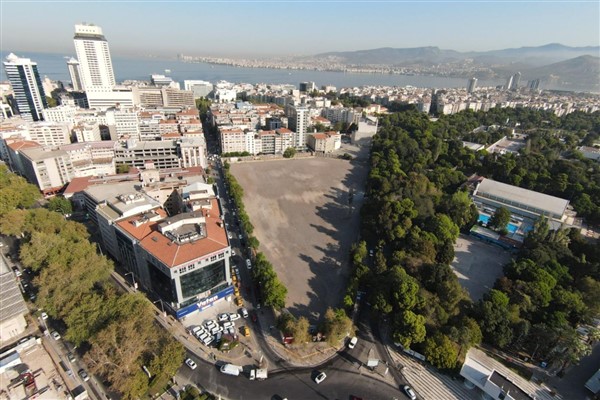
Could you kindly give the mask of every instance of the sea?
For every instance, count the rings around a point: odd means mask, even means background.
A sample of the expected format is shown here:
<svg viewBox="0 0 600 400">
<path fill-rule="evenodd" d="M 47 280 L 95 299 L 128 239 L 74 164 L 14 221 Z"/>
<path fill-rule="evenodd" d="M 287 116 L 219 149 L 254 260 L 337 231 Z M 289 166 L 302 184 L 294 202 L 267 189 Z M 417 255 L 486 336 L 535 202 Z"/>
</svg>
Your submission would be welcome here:
<svg viewBox="0 0 600 400">
<path fill-rule="evenodd" d="M 241 83 L 292 84 L 297 87 L 300 82 L 314 82 L 319 87 L 326 85 L 331 85 L 337 88 L 367 86 L 397 86 L 402 87 L 411 86 L 419 88 L 455 88 L 467 86 L 467 79 L 432 76 L 408 75 L 373 73 L 355 73 L 320 71 L 238 67 L 223 65 L 216 65 L 205 63 L 190 63 L 181 61 L 177 59 L 135 58 L 112 56 L 113 68 L 117 82 L 128 80 L 141 80 L 150 81 L 150 74 L 163 74 L 180 83 L 183 89 L 183 80 L 202 80 L 214 83 L 222 80 L 234 83 Z M 27 58 L 37 63 L 39 72 L 42 79 L 46 76 L 53 80 L 65 82 L 70 82 L 66 61 L 75 55 L 44 53 L 23 52 L 13 51 L 17 56 Z M 493 87 L 506 83 L 502 80 L 478 80 L 478 87 Z M 9 53 L 5 51 L 0 51 L 2 62 Z M 4 70 L 2 68 L 2 80 L 7 80 Z"/>
</svg>

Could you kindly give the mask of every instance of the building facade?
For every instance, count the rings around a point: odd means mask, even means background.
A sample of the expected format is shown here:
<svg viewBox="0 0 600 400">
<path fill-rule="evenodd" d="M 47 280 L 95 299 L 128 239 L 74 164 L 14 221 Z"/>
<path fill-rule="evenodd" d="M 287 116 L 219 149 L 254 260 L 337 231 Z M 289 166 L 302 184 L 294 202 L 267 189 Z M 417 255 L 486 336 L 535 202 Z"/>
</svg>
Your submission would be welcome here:
<svg viewBox="0 0 600 400">
<path fill-rule="evenodd" d="M 37 67 L 37 63 L 33 62 L 29 59 L 25 58 L 20 58 L 11 53 L 6 58 L 4 65 L 5 71 L 13 90 L 16 108 L 21 117 L 28 121 L 36 121 L 43 120 L 42 110 L 48 107 L 46 100 L 46 95 L 44 91 Z"/>
</svg>

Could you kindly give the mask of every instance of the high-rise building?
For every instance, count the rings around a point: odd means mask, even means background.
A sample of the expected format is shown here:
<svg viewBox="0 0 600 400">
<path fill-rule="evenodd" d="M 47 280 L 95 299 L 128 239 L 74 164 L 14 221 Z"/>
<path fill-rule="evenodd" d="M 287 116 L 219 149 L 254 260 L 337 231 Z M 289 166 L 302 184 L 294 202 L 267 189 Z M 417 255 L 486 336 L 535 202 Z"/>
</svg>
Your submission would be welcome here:
<svg viewBox="0 0 600 400">
<path fill-rule="evenodd" d="M 521 74 L 522 73 L 518 72 L 512 76 L 511 85 L 509 86 L 509 90 L 516 90 L 519 88 L 521 79 Z"/>
<path fill-rule="evenodd" d="M 80 64 L 81 78 L 83 85 L 83 89 L 87 92 L 108 92 L 112 90 L 115 85 L 115 80 L 109 48 L 107 40 L 104 36 L 101 28 L 92 24 L 79 24 L 75 26 L 74 44 L 78 60 Z"/>
<path fill-rule="evenodd" d="M 80 64 L 77 59 L 72 58 L 67 61 L 67 65 L 71 80 L 72 84 L 73 90 L 78 92 L 83 91 L 83 85 L 81 75 Z"/>
<path fill-rule="evenodd" d="M 36 121 L 43 120 L 42 110 L 48 107 L 42 83 L 37 68 L 37 64 L 26 58 L 20 58 L 11 52 L 6 58 L 4 65 L 5 71 L 14 93 L 15 103 L 17 110 L 23 119 L 30 121 Z"/>
<path fill-rule="evenodd" d="M 309 122 L 309 110 L 307 106 L 299 105 L 288 105 L 286 112 L 288 119 L 288 128 L 295 132 L 294 139 L 294 147 L 301 150 L 306 149 L 306 135 Z"/>
<path fill-rule="evenodd" d="M 473 77 L 469 80 L 467 88 L 467 93 L 473 93 L 475 90 L 478 80 L 477 78 Z"/>
</svg>

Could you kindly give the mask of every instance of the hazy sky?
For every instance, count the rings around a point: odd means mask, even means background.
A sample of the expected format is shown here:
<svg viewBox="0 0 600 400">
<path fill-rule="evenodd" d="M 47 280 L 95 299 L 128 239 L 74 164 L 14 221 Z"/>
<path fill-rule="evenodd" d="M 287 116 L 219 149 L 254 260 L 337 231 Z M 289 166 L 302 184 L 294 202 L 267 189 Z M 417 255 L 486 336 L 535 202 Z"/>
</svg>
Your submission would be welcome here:
<svg viewBox="0 0 600 400">
<path fill-rule="evenodd" d="M 302 0 L 288 1 L 131 1 L 110 0 L 94 1 L 56 1 L 0 0 L 0 48 L 4 51 L 50 52 L 74 54 L 73 40 L 74 24 L 88 21 L 102 27 L 113 55 L 159 55 L 174 56 L 179 53 L 194 55 L 307 55 L 330 51 L 346 51 L 387 47 L 410 47 L 431 46 L 462 51 L 477 51 L 558 43 L 571 46 L 598 46 L 600 42 L 600 1 L 586 1 L 351 1 Z"/>
</svg>

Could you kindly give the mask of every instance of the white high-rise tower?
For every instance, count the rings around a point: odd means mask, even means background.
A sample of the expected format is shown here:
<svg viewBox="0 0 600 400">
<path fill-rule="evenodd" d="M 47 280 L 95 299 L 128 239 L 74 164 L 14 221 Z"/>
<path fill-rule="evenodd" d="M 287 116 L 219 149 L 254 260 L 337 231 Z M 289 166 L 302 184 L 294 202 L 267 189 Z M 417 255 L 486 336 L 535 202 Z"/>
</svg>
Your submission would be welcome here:
<svg viewBox="0 0 600 400">
<path fill-rule="evenodd" d="M 42 111 L 47 105 L 45 94 L 37 68 L 37 64 L 26 58 L 20 58 L 11 52 L 6 58 L 4 65 L 5 71 L 14 93 L 15 102 L 18 111 L 24 119 L 31 121 L 43 120 Z"/>
<path fill-rule="evenodd" d="M 92 24 L 80 24 L 75 26 L 75 31 L 74 42 L 78 60 L 80 64 L 81 77 L 83 88 L 86 92 L 106 92 L 111 91 L 115 85 L 115 80 L 111 58 L 108 43 L 104 36 L 101 28 Z"/>
</svg>

